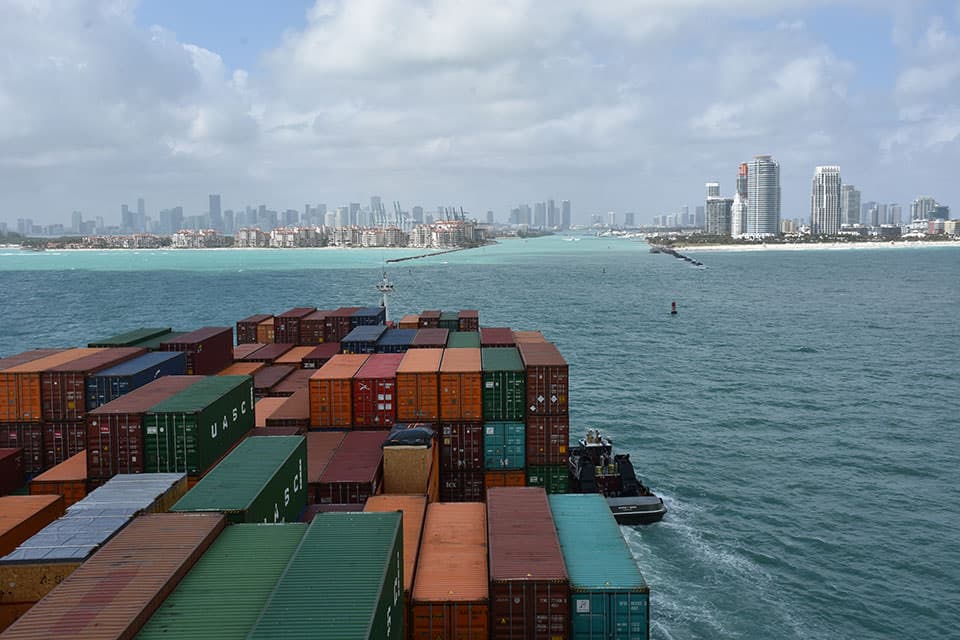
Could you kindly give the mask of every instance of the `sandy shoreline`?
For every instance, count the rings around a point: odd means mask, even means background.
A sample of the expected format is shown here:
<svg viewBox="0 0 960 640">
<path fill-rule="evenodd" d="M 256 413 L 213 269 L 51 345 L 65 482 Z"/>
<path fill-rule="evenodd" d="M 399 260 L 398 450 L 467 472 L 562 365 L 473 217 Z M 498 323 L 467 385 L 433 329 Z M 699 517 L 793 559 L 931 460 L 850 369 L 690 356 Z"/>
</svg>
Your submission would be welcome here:
<svg viewBox="0 0 960 640">
<path fill-rule="evenodd" d="M 691 252 L 705 251 L 710 252 L 739 252 L 762 251 L 802 251 L 835 250 L 880 249 L 915 248 L 952 247 L 960 247 L 960 240 L 954 241 L 899 241 L 877 242 L 808 243 L 786 244 L 712 245 L 701 245 L 693 244 L 689 245 L 677 244 L 672 247 L 678 251 Z"/>
</svg>

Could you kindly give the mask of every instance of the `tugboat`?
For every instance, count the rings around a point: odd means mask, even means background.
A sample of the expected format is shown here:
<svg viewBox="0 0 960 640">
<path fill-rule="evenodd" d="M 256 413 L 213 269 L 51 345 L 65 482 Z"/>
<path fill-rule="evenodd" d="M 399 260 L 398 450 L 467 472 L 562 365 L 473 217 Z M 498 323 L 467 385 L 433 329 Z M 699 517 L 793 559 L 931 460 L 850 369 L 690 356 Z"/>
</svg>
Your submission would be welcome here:
<svg viewBox="0 0 960 640">
<path fill-rule="evenodd" d="M 618 524 L 627 525 L 648 524 L 660 521 L 667 510 L 661 498 L 652 493 L 637 477 L 628 454 L 612 455 L 612 441 L 603 437 L 598 429 L 588 429 L 586 437 L 579 440 L 579 445 L 570 449 L 569 459 L 570 493 L 599 493 L 605 496 Z"/>
</svg>

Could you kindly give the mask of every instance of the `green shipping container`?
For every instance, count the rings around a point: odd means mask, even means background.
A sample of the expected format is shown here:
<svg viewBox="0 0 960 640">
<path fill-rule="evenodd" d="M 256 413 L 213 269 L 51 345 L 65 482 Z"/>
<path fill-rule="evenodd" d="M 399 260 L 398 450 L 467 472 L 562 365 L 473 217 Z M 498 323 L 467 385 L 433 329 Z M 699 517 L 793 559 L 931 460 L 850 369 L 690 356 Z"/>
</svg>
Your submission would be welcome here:
<svg viewBox="0 0 960 640">
<path fill-rule="evenodd" d="M 534 486 L 543 487 L 548 494 L 565 494 L 569 489 L 569 474 L 567 465 L 549 465 L 547 466 L 529 466 L 527 469 L 527 486 Z"/>
<path fill-rule="evenodd" d="M 113 347 L 127 347 L 136 345 L 141 342 L 167 335 L 171 332 L 171 328 L 142 328 L 133 330 L 113 336 L 108 338 L 104 338 L 88 344 L 88 348 Z"/>
<path fill-rule="evenodd" d="M 481 345 L 479 332 L 466 332 L 456 331 L 456 325 L 449 331 L 446 348 L 480 348 Z M 448 328 L 442 326 L 441 324 L 441 328 Z"/>
<path fill-rule="evenodd" d="M 227 527 L 139 633 L 139 640 L 192 640 L 196 638 L 244 639 L 256 621 L 307 529 L 307 525 L 296 523 L 280 525 L 246 524 Z"/>
<path fill-rule="evenodd" d="M 306 437 L 301 436 L 253 436 L 243 441 L 174 505 L 171 512 L 223 512 L 229 523 L 271 523 L 296 522 L 307 506 L 307 493 L 305 482 L 307 463 Z"/>
<path fill-rule="evenodd" d="M 649 636 L 649 589 L 625 541 L 605 499 L 599 494 L 550 495 L 549 502 L 570 582 L 571 596 L 572 640 L 646 640 Z"/>
<path fill-rule="evenodd" d="M 171 341 L 178 337 L 186 334 L 187 332 L 179 331 L 181 332 L 168 332 L 136 343 L 129 346 L 133 346 L 146 349 L 150 351 L 158 351 L 162 342 Z"/>
<path fill-rule="evenodd" d="M 309 638 L 320 640 L 402 640 L 404 624 L 402 536 L 401 513 L 358 512 L 354 513 L 321 513 L 316 516 L 248 638 L 252 640 L 282 638 Z"/>
<path fill-rule="evenodd" d="M 253 382 L 251 376 L 210 376 L 151 408 L 143 418 L 145 472 L 177 472 L 200 476 L 255 426 L 254 394 Z"/>
<path fill-rule="evenodd" d="M 459 327 L 459 312 L 441 312 L 439 320 L 439 328 L 446 329 L 453 331 L 457 331 Z M 479 343 L 475 346 L 479 347 Z"/>
<path fill-rule="evenodd" d="M 483 417 L 485 421 L 524 421 L 526 406 L 526 372 L 517 348 L 483 348 L 481 352 L 483 383 L 482 395 L 483 407 Z"/>
<path fill-rule="evenodd" d="M 525 468 L 525 423 L 521 422 L 485 422 L 484 427 L 484 464 L 486 470 L 517 470 Z"/>
</svg>

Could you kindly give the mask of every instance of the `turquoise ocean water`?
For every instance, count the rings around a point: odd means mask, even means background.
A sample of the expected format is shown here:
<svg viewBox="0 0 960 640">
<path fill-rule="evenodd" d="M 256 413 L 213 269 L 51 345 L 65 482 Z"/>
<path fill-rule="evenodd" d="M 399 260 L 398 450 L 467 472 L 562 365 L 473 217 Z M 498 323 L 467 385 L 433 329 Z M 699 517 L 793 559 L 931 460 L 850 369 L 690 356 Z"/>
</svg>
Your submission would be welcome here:
<svg viewBox="0 0 960 640">
<path fill-rule="evenodd" d="M 541 330 L 562 349 L 571 364 L 571 432 L 599 426 L 635 461 L 642 476 L 666 500 L 671 511 L 660 525 L 623 530 L 652 589 L 654 638 L 960 638 L 960 403 L 960 250 L 954 247 L 753 253 L 691 253 L 708 266 L 699 270 L 669 256 L 649 254 L 645 244 L 624 239 L 548 237 L 390 265 L 392 317 L 427 308 L 479 308 L 483 325 Z M 418 252 L 369 250 L 250 250 L 27 253 L 0 248 L 0 355 L 40 346 L 70 346 L 138 326 L 169 326 L 183 330 L 205 325 L 230 325 L 249 314 L 306 306 L 374 305 L 382 260 Z M 680 314 L 668 314 L 675 299 Z"/>
</svg>

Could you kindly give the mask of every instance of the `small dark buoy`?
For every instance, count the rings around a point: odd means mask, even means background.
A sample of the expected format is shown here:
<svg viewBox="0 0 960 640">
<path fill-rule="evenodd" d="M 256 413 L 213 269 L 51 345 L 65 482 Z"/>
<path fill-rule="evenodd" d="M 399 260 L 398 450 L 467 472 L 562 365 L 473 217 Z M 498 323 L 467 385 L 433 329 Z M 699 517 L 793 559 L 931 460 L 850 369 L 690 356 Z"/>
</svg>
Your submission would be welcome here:
<svg viewBox="0 0 960 640">
<path fill-rule="evenodd" d="M 602 271 L 603 274 L 607 273 L 606 272 L 605 268 L 603 268 Z"/>
<path fill-rule="evenodd" d="M 677 306 L 675 301 L 672 302 L 671 310 L 671 314 L 673 315 L 677 315 Z"/>
</svg>

